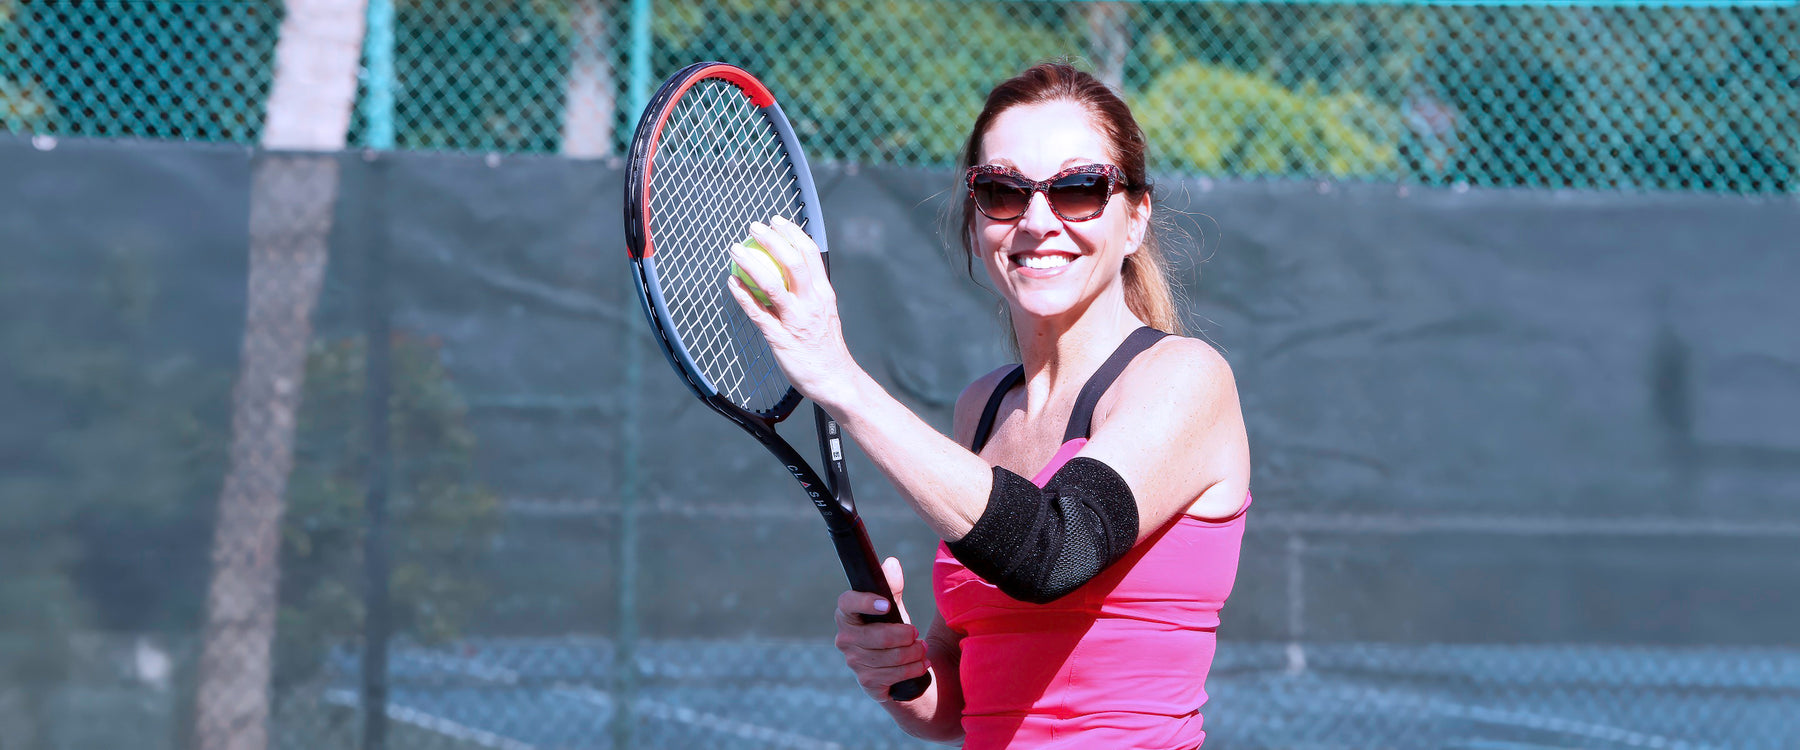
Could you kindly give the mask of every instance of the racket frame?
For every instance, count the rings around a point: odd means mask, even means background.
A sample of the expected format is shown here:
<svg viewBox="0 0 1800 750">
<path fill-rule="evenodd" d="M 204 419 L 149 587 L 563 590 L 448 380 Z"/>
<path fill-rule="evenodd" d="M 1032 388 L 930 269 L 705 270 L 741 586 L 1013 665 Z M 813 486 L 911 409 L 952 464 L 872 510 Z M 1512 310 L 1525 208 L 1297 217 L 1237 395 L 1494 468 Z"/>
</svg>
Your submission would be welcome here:
<svg viewBox="0 0 1800 750">
<path fill-rule="evenodd" d="M 698 62 L 683 68 L 663 83 L 651 99 L 632 139 L 625 204 L 626 237 L 637 295 L 660 349 L 695 397 L 757 439 L 799 483 L 822 516 L 852 589 L 887 598 L 890 610 L 884 615 L 862 617 L 866 621 L 902 623 L 897 604 L 860 516 L 856 512 L 844 460 L 845 439 L 835 419 L 815 403 L 815 424 L 822 460 L 829 473 L 820 475 L 774 427 L 791 415 L 803 397 L 793 387 L 767 411 L 750 411 L 728 399 L 695 363 L 675 326 L 657 277 L 654 240 L 649 230 L 650 183 L 661 128 L 681 96 L 701 80 L 717 77 L 740 87 L 769 120 L 792 164 L 805 213 L 801 225 L 818 247 L 829 278 L 828 243 L 816 189 L 807 160 L 789 121 L 768 89 L 747 71 L 724 62 Z M 917 698 L 930 683 L 930 673 L 892 685 L 889 695 L 900 702 Z"/>
</svg>

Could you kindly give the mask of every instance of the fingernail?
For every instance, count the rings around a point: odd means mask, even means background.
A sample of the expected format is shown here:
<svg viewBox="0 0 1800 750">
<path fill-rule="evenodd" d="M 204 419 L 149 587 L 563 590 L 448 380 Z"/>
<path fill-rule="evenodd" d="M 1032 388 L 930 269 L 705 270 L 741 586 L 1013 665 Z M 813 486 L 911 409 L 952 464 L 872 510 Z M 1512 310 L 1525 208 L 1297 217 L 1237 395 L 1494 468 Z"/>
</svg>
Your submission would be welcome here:
<svg viewBox="0 0 1800 750">
<path fill-rule="evenodd" d="M 876 601 L 873 608 L 878 612 L 876 613 L 886 614 L 889 610 L 890 606 L 888 601 L 884 599 Z"/>
<path fill-rule="evenodd" d="M 772 218 L 772 223 L 777 223 L 785 225 L 789 225 L 792 223 L 784 217 L 777 215 Z"/>
</svg>

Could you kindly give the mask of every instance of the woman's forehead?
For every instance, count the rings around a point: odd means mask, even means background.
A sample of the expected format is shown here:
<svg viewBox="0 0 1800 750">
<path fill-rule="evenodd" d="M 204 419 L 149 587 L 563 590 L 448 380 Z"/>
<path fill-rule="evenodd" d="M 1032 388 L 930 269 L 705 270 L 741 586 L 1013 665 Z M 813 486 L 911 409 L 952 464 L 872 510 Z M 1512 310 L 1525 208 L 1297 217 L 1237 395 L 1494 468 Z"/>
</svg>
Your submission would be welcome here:
<svg viewBox="0 0 1800 750">
<path fill-rule="evenodd" d="M 1096 126 L 1088 110 L 1075 102 L 1058 100 L 1041 104 L 1023 105 L 1004 110 L 991 123 L 982 140 L 982 162 L 1012 166 L 1029 177 L 1042 179 L 1072 164 L 1111 162 L 1110 143 Z"/>
</svg>

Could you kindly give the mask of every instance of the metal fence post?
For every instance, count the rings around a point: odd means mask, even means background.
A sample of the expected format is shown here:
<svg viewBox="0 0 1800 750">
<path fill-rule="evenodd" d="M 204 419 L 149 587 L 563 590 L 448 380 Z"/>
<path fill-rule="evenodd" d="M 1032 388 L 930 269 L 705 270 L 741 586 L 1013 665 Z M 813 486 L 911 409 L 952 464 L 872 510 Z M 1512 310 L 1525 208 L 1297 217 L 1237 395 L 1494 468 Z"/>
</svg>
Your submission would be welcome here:
<svg viewBox="0 0 1800 750">
<path fill-rule="evenodd" d="M 383 186 L 386 164 L 376 164 L 373 195 L 375 224 L 366 252 L 362 284 L 365 342 L 365 388 L 369 450 L 368 482 L 364 512 L 368 527 L 364 543 L 365 609 L 361 671 L 362 750 L 382 750 L 386 747 L 389 661 L 388 644 L 391 635 L 389 486 L 392 470 L 389 415 L 391 393 L 390 324 L 386 293 L 386 207 Z M 380 153 L 394 147 L 394 8 L 391 0 L 368 0 L 364 79 L 367 94 L 364 103 L 367 147 Z"/>
<path fill-rule="evenodd" d="M 634 746 L 636 675 L 635 661 L 637 552 L 638 451 L 639 394 L 642 381 L 642 341 L 647 332 L 642 322 L 630 326 L 630 339 L 624 347 L 624 409 L 621 421 L 621 462 L 618 567 L 618 629 L 614 655 L 615 707 L 613 730 L 614 748 L 624 749 Z M 653 0 L 631 0 L 627 107 L 628 133 L 633 133 L 650 97 Z"/>
</svg>

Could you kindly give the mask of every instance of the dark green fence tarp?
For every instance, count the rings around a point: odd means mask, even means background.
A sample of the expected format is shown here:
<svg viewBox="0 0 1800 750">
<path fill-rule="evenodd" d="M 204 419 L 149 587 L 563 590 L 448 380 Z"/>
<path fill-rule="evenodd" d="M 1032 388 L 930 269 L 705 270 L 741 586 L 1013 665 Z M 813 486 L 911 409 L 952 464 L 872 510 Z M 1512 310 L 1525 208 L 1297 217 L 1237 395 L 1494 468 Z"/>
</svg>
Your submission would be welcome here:
<svg viewBox="0 0 1800 750">
<path fill-rule="evenodd" d="M 1195 329 L 1221 349 L 1236 373 L 1252 441 L 1255 498 L 1237 590 L 1224 615 L 1221 644 L 1490 644 L 1793 648 L 1800 595 L 1800 329 L 1800 204 L 1788 197 L 1417 189 L 1388 184 L 1166 180 L 1160 209 Z M 808 639 L 827 643 L 833 599 L 844 583 L 815 512 L 758 445 L 690 398 L 649 342 L 625 273 L 619 164 L 546 158 L 340 153 L 341 193 L 315 336 L 323 345 L 361 336 L 361 259 L 378 242 L 388 248 L 393 329 L 443 365 L 474 443 L 467 475 L 499 499 L 498 531 L 479 537 L 485 595 L 457 637 L 609 635 L 619 623 L 615 546 L 626 499 L 638 513 L 640 566 L 633 620 L 645 638 Z M 71 606 L 54 630 L 26 612 L 39 595 L 0 589 L 0 632 L 195 633 L 222 456 L 170 454 L 170 436 L 223 434 L 242 335 L 251 150 L 223 146 L 0 139 L 0 477 L 0 519 L 15 580 L 46 580 Z M 859 363 L 940 429 L 961 386 L 1010 358 L 992 298 L 942 246 L 954 177 L 942 171 L 834 166 L 818 169 L 847 334 Z M 931 538 L 862 456 L 851 467 L 877 546 L 906 563 L 915 618 L 928 617 Z M 641 388 L 623 388 L 630 356 L 641 366 Z M 322 399 L 302 411 L 362 408 Z M 635 441 L 637 464 L 621 461 L 625 441 Z"/>
</svg>

